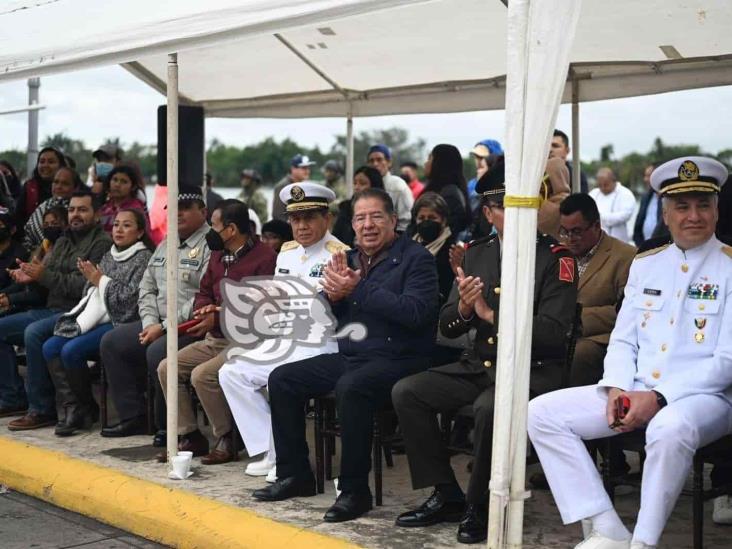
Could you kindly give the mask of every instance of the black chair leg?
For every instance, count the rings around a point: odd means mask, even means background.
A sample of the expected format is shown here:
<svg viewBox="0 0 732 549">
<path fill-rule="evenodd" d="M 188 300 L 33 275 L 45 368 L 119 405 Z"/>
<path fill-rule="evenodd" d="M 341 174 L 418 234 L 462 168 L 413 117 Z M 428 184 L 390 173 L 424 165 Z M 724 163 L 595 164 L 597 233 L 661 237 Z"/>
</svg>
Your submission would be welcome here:
<svg viewBox="0 0 732 549">
<path fill-rule="evenodd" d="M 155 380 L 154 381 L 148 371 L 146 377 L 146 397 L 147 419 L 147 434 L 152 436 L 155 432 L 155 388 L 153 384 Z"/>
<path fill-rule="evenodd" d="M 704 511 L 703 474 L 703 459 L 695 455 L 693 462 L 693 545 L 694 549 L 703 549 L 703 533 Z"/>
<path fill-rule="evenodd" d="M 375 493 L 375 501 L 377 506 L 382 506 L 382 463 L 381 456 L 382 452 L 381 437 L 381 427 L 379 419 L 374 420 L 373 435 L 373 462 Z"/>
<path fill-rule="evenodd" d="M 100 410 L 101 426 L 103 429 L 109 427 L 108 420 L 107 393 L 107 382 L 105 369 L 103 363 L 99 360 L 100 372 Z"/>
<path fill-rule="evenodd" d="M 318 493 L 324 493 L 324 477 L 325 471 L 324 454 L 325 444 L 323 432 L 324 421 L 323 414 L 323 403 L 316 397 L 314 405 L 314 439 L 316 459 L 316 487 Z"/>
<path fill-rule="evenodd" d="M 601 473 L 605 489 L 612 503 L 614 503 L 614 486 L 611 477 L 611 461 L 613 453 L 613 441 L 611 437 L 606 439 L 604 446 L 604 454 L 602 457 Z"/>
</svg>

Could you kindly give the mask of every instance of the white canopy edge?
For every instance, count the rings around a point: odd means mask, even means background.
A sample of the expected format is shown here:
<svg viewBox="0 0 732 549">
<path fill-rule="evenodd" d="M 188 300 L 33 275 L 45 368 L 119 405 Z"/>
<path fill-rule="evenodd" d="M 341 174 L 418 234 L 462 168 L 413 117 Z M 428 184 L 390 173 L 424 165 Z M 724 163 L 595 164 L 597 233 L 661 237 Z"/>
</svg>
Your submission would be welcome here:
<svg viewBox="0 0 732 549">
<path fill-rule="evenodd" d="M 46 2 L 27 0 L 15 0 L 0 8 L 0 19 L 19 25 L 30 25 L 29 43 L 21 49 L 22 57 L 14 47 L 10 53 L 0 51 L 0 82 L 32 77 L 38 77 L 107 65 L 128 63 L 143 57 L 181 52 L 238 41 L 243 38 L 298 28 L 305 25 L 325 23 L 329 21 L 413 4 L 428 3 L 434 0 L 220 0 L 213 4 L 202 3 L 197 0 L 161 0 L 151 3 L 144 0 L 86 3 L 75 0 L 57 0 Z M 81 26 L 92 24 L 97 16 L 120 21 L 127 41 L 123 46 L 112 37 L 106 39 L 91 32 L 78 33 L 76 42 L 59 47 L 54 39 L 46 49 L 33 48 L 33 27 L 45 28 L 45 21 L 63 21 L 77 10 L 90 18 L 86 22 L 78 21 Z M 36 25 L 33 18 L 45 18 L 41 25 Z M 139 12 L 144 6 L 146 13 L 142 17 Z M 138 27 L 131 35 L 130 25 Z"/>
<path fill-rule="evenodd" d="M 505 105 L 505 75 L 493 79 L 440 82 L 394 88 L 366 90 L 344 90 L 346 95 L 334 90 L 297 94 L 272 95 L 258 98 L 195 102 L 182 97 L 180 103 L 203 106 L 207 117 L 234 118 L 290 118 L 345 117 L 350 113 L 356 117 L 410 114 L 461 112 L 503 109 Z M 584 63 L 571 64 L 569 74 L 579 81 L 579 102 L 585 102 L 718 86 L 732 85 L 732 55 L 726 55 L 654 62 Z M 125 63 L 123 67 L 161 93 L 165 94 L 165 84 L 140 63 Z M 572 103 L 571 78 L 567 78 L 562 103 Z"/>
</svg>

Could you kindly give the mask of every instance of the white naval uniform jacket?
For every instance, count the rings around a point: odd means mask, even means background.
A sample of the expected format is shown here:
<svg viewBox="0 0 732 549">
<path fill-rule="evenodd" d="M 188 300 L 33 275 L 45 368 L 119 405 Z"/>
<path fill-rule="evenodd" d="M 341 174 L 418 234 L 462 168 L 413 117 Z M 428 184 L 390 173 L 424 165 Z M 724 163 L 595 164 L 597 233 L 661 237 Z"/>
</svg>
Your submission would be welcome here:
<svg viewBox="0 0 732 549">
<path fill-rule="evenodd" d="M 695 394 L 718 394 L 732 404 L 732 249 L 713 237 L 704 244 L 685 252 L 673 244 L 638 255 L 631 265 L 623 303 L 611 336 L 604 364 L 604 376 L 598 385 L 626 390 L 656 390 L 670 402 Z"/>
<path fill-rule="evenodd" d="M 341 251 L 345 251 L 350 248 L 328 232 L 325 236 L 318 242 L 306 248 L 294 241 L 284 243 L 278 256 L 275 271 L 275 276 L 286 275 L 296 276 L 309 281 L 315 286 L 317 291 L 322 290 L 322 279 L 324 270 L 332 254 Z"/>
</svg>

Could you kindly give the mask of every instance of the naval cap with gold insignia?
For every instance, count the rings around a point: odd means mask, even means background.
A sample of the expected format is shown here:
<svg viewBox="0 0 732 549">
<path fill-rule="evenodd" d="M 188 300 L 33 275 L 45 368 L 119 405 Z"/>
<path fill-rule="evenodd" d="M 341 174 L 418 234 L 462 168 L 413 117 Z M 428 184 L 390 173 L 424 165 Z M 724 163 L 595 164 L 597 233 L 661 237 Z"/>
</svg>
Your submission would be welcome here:
<svg viewBox="0 0 732 549">
<path fill-rule="evenodd" d="M 722 163 L 712 158 L 697 156 L 690 156 L 674 159 L 666 162 L 654 170 L 651 175 L 651 187 L 662 196 L 671 196 L 683 193 L 718 193 L 728 177 L 728 170 Z"/>
<path fill-rule="evenodd" d="M 336 199 L 334 191 L 327 187 L 311 181 L 303 181 L 303 182 L 288 184 L 280 191 L 279 197 L 282 202 L 286 204 L 286 209 L 287 213 L 292 213 L 302 211 L 320 209 L 327 209 L 330 202 Z"/>
</svg>

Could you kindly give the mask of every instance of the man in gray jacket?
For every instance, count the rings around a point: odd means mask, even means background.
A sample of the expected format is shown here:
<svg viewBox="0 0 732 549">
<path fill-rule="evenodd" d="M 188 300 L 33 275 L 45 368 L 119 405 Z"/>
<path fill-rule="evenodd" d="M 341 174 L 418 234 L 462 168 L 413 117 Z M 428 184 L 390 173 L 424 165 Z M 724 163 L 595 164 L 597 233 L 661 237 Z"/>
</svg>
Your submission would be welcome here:
<svg viewBox="0 0 732 549">
<path fill-rule="evenodd" d="M 20 264 L 20 268 L 11 275 L 16 283 L 25 284 L 36 282 L 49 290 L 45 308 L 31 310 L 7 316 L 0 320 L 0 415 L 16 415 L 23 412 L 27 399 L 28 409 L 26 414 L 8 424 L 9 430 L 28 430 L 52 425 L 56 422 L 55 389 L 49 375 L 41 346 L 53 333 L 54 326 L 59 316 L 74 307 L 81 298 L 86 279 L 78 269 L 77 263 L 80 258 L 97 264 L 112 245 L 111 239 L 98 223 L 99 216 L 92 195 L 89 191 L 78 191 L 73 194 L 68 208 L 69 230 L 56 243 L 47 262 L 43 263 L 37 260 Z M 27 371 L 26 390 L 18 373 L 13 345 L 24 345 L 26 350 Z"/>
<path fill-rule="evenodd" d="M 141 320 L 120 325 L 103 336 L 101 344 L 101 354 L 108 380 L 110 393 L 120 420 L 117 425 L 102 429 L 101 435 L 107 437 L 121 437 L 142 434 L 146 431 L 144 392 L 147 372 L 156 372 L 158 365 L 166 356 L 166 341 L 165 334 L 167 326 L 166 274 L 165 265 L 167 241 L 163 241 L 153 254 L 141 281 L 138 305 Z M 185 322 L 191 317 L 193 300 L 209 261 L 210 252 L 205 237 L 210 228 L 206 222 L 207 212 L 200 189 L 196 187 L 181 187 L 178 196 L 178 231 L 180 242 L 178 250 L 178 323 Z M 154 439 L 154 446 L 165 446 L 165 428 L 166 407 L 157 383 L 152 383 L 155 389 L 156 421 L 159 430 Z M 197 339 L 186 334 L 179 336 L 178 347 L 182 348 Z"/>
</svg>

